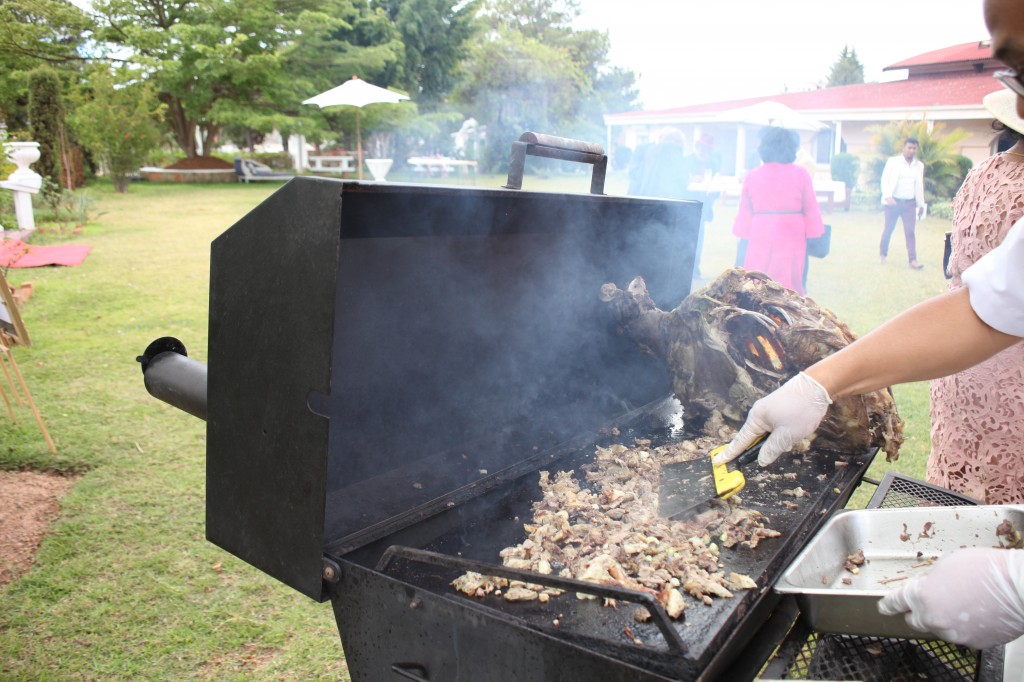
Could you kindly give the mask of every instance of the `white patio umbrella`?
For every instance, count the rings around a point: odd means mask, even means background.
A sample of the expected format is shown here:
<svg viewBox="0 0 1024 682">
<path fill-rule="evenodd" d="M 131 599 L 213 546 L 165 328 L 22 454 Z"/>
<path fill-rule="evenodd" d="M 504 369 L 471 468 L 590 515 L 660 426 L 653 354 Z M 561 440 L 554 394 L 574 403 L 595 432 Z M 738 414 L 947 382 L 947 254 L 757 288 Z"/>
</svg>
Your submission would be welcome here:
<svg viewBox="0 0 1024 682">
<path fill-rule="evenodd" d="M 771 100 L 767 100 L 755 104 L 721 112 L 718 117 L 719 121 L 737 123 L 745 123 L 766 126 L 778 126 L 796 130 L 813 131 L 819 131 L 827 127 L 825 123 L 811 118 L 779 102 Z"/>
<path fill-rule="evenodd" d="M 351 106 L 356 107 L 358 171 L 358 178 L 363 179 L 363 164 L 361 140 L 360 115 L 361 108 L 369 104 L 380 103 L 396 103 L 403 100 L 409 100 L 407 96 L 366 82 L 353 75 L 351 79 L 341 85 L 303 101 L 303 104 L 314 104 L 321 108 L 336 106 Z"/>
</svg>

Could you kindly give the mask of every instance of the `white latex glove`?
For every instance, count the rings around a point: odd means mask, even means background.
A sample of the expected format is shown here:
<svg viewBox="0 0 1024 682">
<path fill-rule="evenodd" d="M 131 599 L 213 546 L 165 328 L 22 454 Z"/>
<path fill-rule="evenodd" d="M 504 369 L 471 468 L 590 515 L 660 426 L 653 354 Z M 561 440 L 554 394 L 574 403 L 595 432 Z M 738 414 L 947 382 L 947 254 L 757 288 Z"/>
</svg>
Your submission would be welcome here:
<svg viewBox="0 0 1024 682">
<path fill-rule="evenodd" d="M 880 600 L 878 608 L 883 615 L 905 614 L 905 620 L 911 627 L 932 632 L 944 640 L 980 649 L 1006 644 L 1024 634 L 1024 602 L 1020 590 L 1024 583 L 1024 551 L 992 548 L 973 548 L 955 551 L 940 558 L 928 574 L 914 580 Z"/>
<path fill-rule="evenodd" d="M 744 424 L 727 447 L 715 457 L 715 464 L 730 462 L 741 454 L 762 434 L 771 432 L 759 451 L 758 464 L 763 467 L 772 464 L 782 454 L 791 450 L 795 444 L 814 433 L 832 402 L 826 390 L 815 380 L 802 371 L 770 394 L 755 402 L 750 411 Z"/>
</svg>

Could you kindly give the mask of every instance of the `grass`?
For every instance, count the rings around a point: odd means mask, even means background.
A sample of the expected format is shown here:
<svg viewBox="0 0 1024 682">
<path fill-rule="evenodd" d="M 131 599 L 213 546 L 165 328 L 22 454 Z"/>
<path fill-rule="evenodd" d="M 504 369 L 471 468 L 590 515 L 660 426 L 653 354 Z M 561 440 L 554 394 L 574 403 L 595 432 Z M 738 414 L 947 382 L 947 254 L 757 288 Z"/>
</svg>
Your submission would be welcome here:
<svg viewBox="0 0 1024 682">
<path fill-rule="evenodd" d="M 41 547 L 36 568 L 0 591 L 0 678 L 7 680 L 70 679 L 109 680 L 146 679 L 287 680 L 348 679 L 330 606 L 313 603 L 204 541 L 204 424 L 147 395 L 135 357 L 156 337 L 171 334 L 183 340 L 194 358 L 206 361 L 209 242 L 276 189 L 278 184 L 203 186 L 138 184 L 126 195 L 115 195 L 107 184 L 95 183 L 89 190 L 95 218 L 80 235 L 60 238 L 94 245 L 83 267 L 9 270 L 11 283 L 34 282 L 37 291 L 23 315 L 36 345 L 14 351 L 60 453 L 52 456 L 27 411 L 14 426 L 5 416 L 0 435 L 0 469 L 31 469 L 84 474 L 63 502 L 63 514 Z M 940 268 L 944 222 L 929 218 L 918 229 L 919 248 L 927 269 L 914 273 L 901 262 L 902 239 L 895 237 L 890 265 L 875 262 L 881 213 L 839 213 L 828 216 L 834 230 L 831 256 L 811 264 L 809 292 L 862 334 L 908 306 L 945 289 Z M 909 426 L 902 458 L 892 466 L 876 461 L 871 473 L 878 477 L 889 467 L 922 479 L 928 448 L 928 396 L 926 383 L 898 387 L 896 399 Z M 736 242 L 728 233 L 735 208 L 718 207 L 706 239 L 704 273 L 717 272 L 731 265 Z M 587 192 L 590 178 L 526 176 L 525 190 Z M 505 177 L 480 177 L 476 187 L 498 187 Z M 624 177 L 611 175 L 608 193 L 622 193 Z"/>
</svg>

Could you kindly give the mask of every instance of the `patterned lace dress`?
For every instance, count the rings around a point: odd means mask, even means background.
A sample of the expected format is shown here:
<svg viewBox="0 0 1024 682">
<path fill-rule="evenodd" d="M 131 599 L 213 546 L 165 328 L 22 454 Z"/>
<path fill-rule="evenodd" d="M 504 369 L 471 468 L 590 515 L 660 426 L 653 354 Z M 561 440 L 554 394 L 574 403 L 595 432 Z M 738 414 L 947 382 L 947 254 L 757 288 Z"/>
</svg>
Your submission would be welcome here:
<svg viewBox="0 0 1024 682">
<path fill-rule="evenodd" d="M 926 467 L 929 482 L 972 496 L 989 504 L 1024 503 L 1024 345 L 1023 341 L 969 370 L 931 382 L 931 453 Z M 1000 154 L 984 161 L 968 175 L 954 202 L 949 290 L 962 288 L 961 274 L 969 266 L 1000 243 L 1014 223 L 1024 215 L 1024 157 Z"/>
</svg>

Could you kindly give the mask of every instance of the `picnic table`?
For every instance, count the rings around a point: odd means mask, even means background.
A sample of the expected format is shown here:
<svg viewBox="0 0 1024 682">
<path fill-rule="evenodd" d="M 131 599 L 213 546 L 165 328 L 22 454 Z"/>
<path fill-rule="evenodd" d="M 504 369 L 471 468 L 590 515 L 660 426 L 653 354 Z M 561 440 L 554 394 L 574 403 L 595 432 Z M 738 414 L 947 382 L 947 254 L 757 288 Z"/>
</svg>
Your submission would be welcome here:
<svg viewBox="0 0 1024 682">
<path fill-rule="evenodd" d="M 444 157 L 412 157 L 407 159 L 407 163 L 417 172 L 432 176 L 435 172 L 442 177 L 447 177 L 450 172 L 469 173 L 475 181 L 477 162 L 472 160 L 457 159 Z"/>
<path fill-rule="evenodd" d="M 844 182 L 835 180 L 814 179 L 813 183 L 816 196 L 822 207 L 823 212 L 828 213 L 832 211 L 836 206 L 841 206 L 849 211 L 849 205 L 846 186 Z"/>
<path fill-rule="evenodd" d="M 719 195 L 724 205 L 729 199 L 738 199 L 741 193 L 742 188 L 742 184 L 738 178 L 734 176 L 713 175 L 690 181 L 687 188 L 689 191 L 702 192 Z"/>
<path fill-rule="evenodd" d="M 356 172 L 355 159 L 355 155 L 346 155 L 312 155 L 308 156 L 308 166 L 311 171 L 320 172 Z"/>
</svg>

